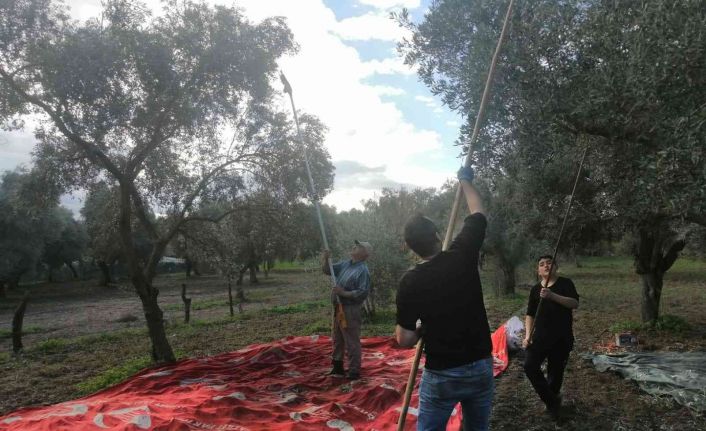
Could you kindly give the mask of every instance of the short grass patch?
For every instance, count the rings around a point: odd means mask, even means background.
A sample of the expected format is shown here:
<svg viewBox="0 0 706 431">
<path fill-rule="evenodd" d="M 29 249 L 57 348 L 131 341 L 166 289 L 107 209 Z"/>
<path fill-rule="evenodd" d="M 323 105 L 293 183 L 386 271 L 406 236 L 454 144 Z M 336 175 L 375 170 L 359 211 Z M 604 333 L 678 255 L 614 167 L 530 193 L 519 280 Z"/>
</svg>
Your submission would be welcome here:
<svg viewBox="0 0 706 431">
<path fill-rule="evenodd" d="M 385 309 L 377 309 L 374 315 L 368 320 L 363 322 L 362 332 L 364 336 L 379 336 L 383 335 L 387 336 L 391 335 L 394 330 L 396 319 L 395 310 L 393 309 L 383 308 Z"/>
<path fill-rule="evenodd" d="M 678 316 L 672 315 L 664 315 L 659 317 L 656 321 L 651 323 L 645 324 L 646 327 L 652 329 L 679 334 L 687 331 L 691 329 L 691 325 L 683 318 Z"/>
<path fill-rule="evenodd" d="M 331 332 L 331 324 L 330 320 L 326 319 L 321 319 L 310 323 L 305 326 L 302 331 L 307 334 L 320 334 L 329 335 Z"/>
<path fill-rule="evenodd" d="M 209 309 L 228 306 L 229 304 L 227 300 L 221 299 L 210 299 L 212 300 L 196 301 L 192 301 L 191 308 L 192 311 L 204 310 Z M 174 304 L 169 304 L 163 307 L 165 309 L 163 310 L 174 311 L 184 310 L 184 303 L 172 303 Z M 234 299 L 234 306 L 237 305 L 238 301 Z"/>
<path fill-rule="evenodd" d="M 642 324 L 636 321 L 632 320 L 624 320 L 617 322 L 610 326 L 609 330 L 613 333 L 627 332 L 632 331 L 636 331 L 642 328 Z"/>
<path fill-rule="evenodd" d="M 39 333 L 45 332 L 45 329 L 38 326 L 28 326 L 23 328 L 22 335 L 34 334 Z M 12 331 L 8 329 L 2 329 L 0 332 L 0 339 L 6 339 L 12 337 Z"/>
<path fill-rule="evenodd" d="M 41 353 L 46 354 L 51 354 L 58 353 L 67 349 L 70 344 L 69 340 L 58 338 L 54 338 L 52 339 L 48 339 L 41 342 L 33 349 Z"/>
<path fill-rule="evenodd" d="M 141 356 L 129 359 L 121 364 L 107 369 L 93 377 L 76 384 L 77 391 L 82 395 L 86 395 L 114 385 L 126 379 L 152 364 L 152 359 L 148 356 Z"/>
<path fill-rule="evenodd" d="M 298 303 L 282 306 L 276 306 L 271 308 L 266 311 L 274 314 L 288 314 L 303 313 L 319 308 L 325 307 L 328 301 L 322 300 L 318 301 L 311 301 Z"/>
</svg>

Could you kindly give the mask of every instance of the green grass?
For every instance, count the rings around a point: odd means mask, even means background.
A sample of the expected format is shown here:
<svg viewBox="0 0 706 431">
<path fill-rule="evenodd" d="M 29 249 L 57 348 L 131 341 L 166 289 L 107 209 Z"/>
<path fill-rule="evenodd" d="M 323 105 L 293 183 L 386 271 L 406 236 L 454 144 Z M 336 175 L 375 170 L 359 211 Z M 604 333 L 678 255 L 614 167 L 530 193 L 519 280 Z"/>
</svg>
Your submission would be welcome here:
<svg viewBox="0 0 706 431">
<path fill-rule="evenodd" d="M 283 291 L 281 288 L 276 288 L 274 289 L 267 289 L 249 290 L 245 292 L 245 295 L 247 302 L 265 302 L 275 296 L 279 293 Z"/>
<path fill-rule="evenodd" d="M 663 315 L 658 318 L 653 324 L 645 324 L 650 328 L 660 331 L 675 333 L 682 333 L 691 329 L 691 325 L 684 319 L 678 316 L 672 315 Z"/>
<path fill-rule="evenodd" d="M 152 359 L 148 356 L 140 356 L 128 360 L 119 365 L 109 368 L 95 376 L 86 380 L 76 384 L 76 388 L 81 395 L 86 395 L 116 384 L 126 379 L 152 364 Z"/>
<path fill-rule="evenodd" d="M 364 321 L 362 331 L 364 336 L 368 336 L 391 335 L 394 330 L 396 319 L 396 311 L 393 309 L 377 309 L 375 315 L 367 321 Z"/>
<path fill-rule="evenodd" d="M 626 320 L 618 322 L 610 326 L 610 332 L 616 332 L 634 331 L 645 330 L 654 330 L 679 334 L 689 330 L 691 326 L 684 318 L 673 315 L 662 315 L 654 322 L 641 323 L 633 320 Z"/>
<path fill-rule="evenodd" d="M 632 331 L 637 331 L 642 328 L 642 324 L 636 321 L 632 320 L 625 320 L 614 323 L 616 324 L 611 325 L 609 329 L 611 333 L 616 333 Z"/>
<path fill-rule="evenodd" d="M 228 306 L 228 301 L 224 299 L 210 299 L 212 300 L 198 301 L 192 301 L 191 308 L 192 311 L 204 310 L 209 309 Z M 184 310 L 184 303 L 175 303 L 164 306 L 164 310 L 175 311 Z M 234 297 L 234 308 L 238 302 Z"/>
<path fill-rule="evenodd" d="M 306 325 L 302 330 L 305 334 L 323 334 L 327 335 L 331 333 L 331 324 L 330 319 L 320 319 Z"/>
<path fill-rule="evenodd" d="M 50 354 L 57 353 L 66 349 L 70 345 L 70 341 L 66 339 L 58 338 L 54 338 L 52 339 L 48 339 L 39 343 L 34 349 L 42 353 L 46 354 Z"/>
<path fill-rule="evenodd" d="M 327 300 L 320 300 L 318 301 L 311 301 L 292 304 L 284 306 L 276 306 L 271 308 L 267 310 L 268 313 L 277 314 L 286 314 L 305 313 L 314 309 L 321 308 L 327 305 Z"/>
<path fill-rule="evenodd" d="M 36 326 L 28 326 L 23 328 L 22 335 L 32 334 L 44 332 L 45 330 L 46 329 Z M 1 330 L 0 331 L 0 339 L 11 338 L 12 336 L 12 331 L 10 330 L 3 329 Z"/>
</svg>

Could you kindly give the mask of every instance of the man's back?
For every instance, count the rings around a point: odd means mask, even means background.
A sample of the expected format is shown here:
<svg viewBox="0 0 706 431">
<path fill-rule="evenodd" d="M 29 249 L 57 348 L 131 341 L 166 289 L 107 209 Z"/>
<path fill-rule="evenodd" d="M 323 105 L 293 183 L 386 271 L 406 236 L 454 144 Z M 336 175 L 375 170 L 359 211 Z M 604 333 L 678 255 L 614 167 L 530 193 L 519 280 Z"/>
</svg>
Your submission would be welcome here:
<svg viewBox="0 0 706 431">
<path fill-rule="evenodd" d="M 448 251 L 442 252 L 427 262 L 418 264 L 403 276 L 397 296 L 398 322 L 405 329 L 414 330 L 417 319 L 421 319 L 424 326 L 425 351 L 427 356 L 425 368 L 438 370 L 451 368 L 489 357 L 492 349 L 490 333 L 477 266 L 479 250 L 484 238 L 486 223 L 485 217 L 478 213 L 466 218 L 463 229 L 456 238 Z"/>
</svg>

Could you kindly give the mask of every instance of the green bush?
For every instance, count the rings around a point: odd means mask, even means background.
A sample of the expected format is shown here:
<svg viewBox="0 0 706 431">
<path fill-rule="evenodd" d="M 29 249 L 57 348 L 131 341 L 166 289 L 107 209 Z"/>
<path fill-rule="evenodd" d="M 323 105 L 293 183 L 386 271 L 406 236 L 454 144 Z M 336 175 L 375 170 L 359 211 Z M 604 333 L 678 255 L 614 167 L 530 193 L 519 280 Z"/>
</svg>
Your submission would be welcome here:
<svg viewBox="0 0 706 431">
<path fill-rule="evenodd" d="M 677 333 L 681 333 L 690 329 L 690 325 L 682 318 L 678 316 L 670 315 L 663 315 L 656 320 L 650 327 L 660 331 L 663 331 Z"/>
</svg>

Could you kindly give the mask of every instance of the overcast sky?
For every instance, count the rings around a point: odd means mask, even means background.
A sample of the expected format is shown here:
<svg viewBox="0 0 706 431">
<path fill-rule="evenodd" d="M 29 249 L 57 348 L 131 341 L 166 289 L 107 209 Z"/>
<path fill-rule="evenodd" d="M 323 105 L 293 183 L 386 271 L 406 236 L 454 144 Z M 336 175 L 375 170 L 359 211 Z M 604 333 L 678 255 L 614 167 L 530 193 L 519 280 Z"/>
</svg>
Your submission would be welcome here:
<svg viewBox="0 0 706 431">
<path fill-rule="evenodd" d="M 317 116 L 329 127 L 326 145 L 337 168 L 334 191 L 323 200 L 341 210 L 359 207 L 362 200 L 373 197 L 384 187 L 437 187 L 453 175 L 459 165 L 458 150 L 454 144 L 462 119 L 442 105 L 418 80 L 415 72 L 404 65 L 395 50 L 396 44 L 406 33 L 388 18 L 389 12 L 407 7 L 415 21 L 421 20 L 431 0 L 242 0 L 234 2 L 254 22 L 270 16 L 285 16 L 300 48 L 298 55 L 281 59 L 280 65 L 293 87 L 297 108 Z M 29 165 L 34 139 L 30 129 L 23 132 L 0 132 L 0 172 L 22 164 Z M 86 19 L 100 14 L 100 0 L 67 0 L 72 16 L 78 19 Z M 80 207 L 81 196 L 63 199 L 64 204 L 75 210 Z M 147 4 L 155 10 L 159 9 L 159 0 L 148 0 Z M 290 112 L 288 102 L 283 96 L 280 101 L 283 110 Z M 213 1 L 209 3 L 234 4 L 231 0 Z"/>
</svg>

